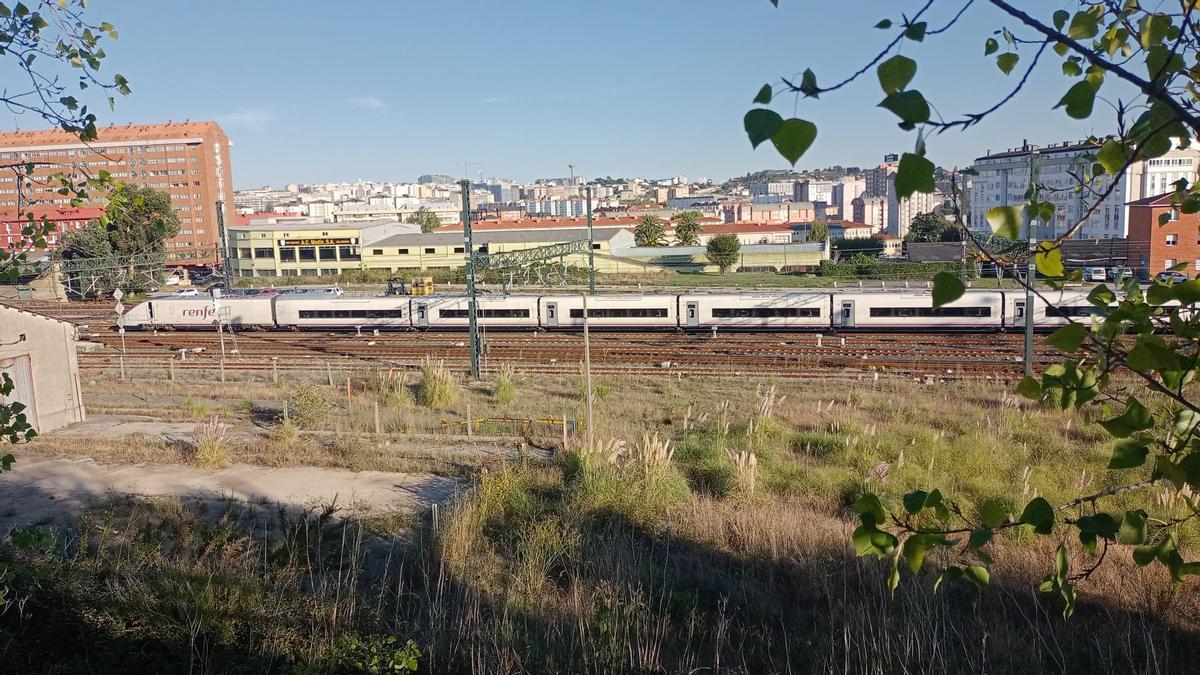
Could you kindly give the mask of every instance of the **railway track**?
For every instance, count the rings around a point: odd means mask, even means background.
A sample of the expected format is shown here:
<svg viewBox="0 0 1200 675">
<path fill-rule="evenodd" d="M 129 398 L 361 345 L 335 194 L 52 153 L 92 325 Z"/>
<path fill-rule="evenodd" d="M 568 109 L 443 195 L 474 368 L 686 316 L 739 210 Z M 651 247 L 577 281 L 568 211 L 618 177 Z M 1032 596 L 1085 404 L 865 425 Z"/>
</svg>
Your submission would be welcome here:
<svg viewBox="0 0 1200 675">
<path fill-rule="evenodd" d="M 717 335 L 674 333 L 594 333 L 591 337 L 591 359 L 598 372 L 721 375 L 740 373 L 764 373 L 784 377 L 869 376 L 876 372 L 897 376 L 967 379 L 1020 377 L 1021 336 L 1002 334 L 868 334 L 826 335 L 785 333 L 727 333 Z M 465 367 L 470 357 L 464 332 L 335 333 L 321 332 L 284 333 L 250 332 L 224 336 L 224 368 L 239 371 L 291 371 L 415 366 L 428 356 Z M 112 368 L 124 360 L 126 368 L 173 369 L 220 369 L 222 361 L 220 335 L 206 332 L 127 332 L 123 340 L 117 332 L 107 329 L 85 332 L 84 339 L 101 344 L 103 348 L 80 354 L 81 367 L 88 370 Z M 528 372 L 575 372 L 583 353 L 582 335 L 570 333 L 492 333 L 484 336 L 484 362 L 489 369 L 509 365 Z"/>
</svg>

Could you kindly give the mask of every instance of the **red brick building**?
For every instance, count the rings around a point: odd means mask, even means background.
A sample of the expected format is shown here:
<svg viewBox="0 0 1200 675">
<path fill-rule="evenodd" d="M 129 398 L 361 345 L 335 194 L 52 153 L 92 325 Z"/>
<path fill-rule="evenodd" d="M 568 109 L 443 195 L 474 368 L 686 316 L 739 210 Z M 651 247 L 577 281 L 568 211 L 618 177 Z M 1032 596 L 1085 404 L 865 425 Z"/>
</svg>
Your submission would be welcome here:
<svg viewBox="0 0 1200 675">
<path fill-rule="evenodd" d="M 77 230 L 104 215 L 104 209 L 100 207 L 83 207 L 79 208 L 47 206 L 37 206 L 19 211 L 14 207 L 0 208 L 0 248 L 18 252 L 25 251 L 28 247 L 27 239 L 22 230 L 30 224 L 26 214 L 32 212 L 36 223 L 42 223 L 44 218 L 54 224 L 54 232 L 46 236 L 46 251 L 56 248 L 63 233 L 70 230 Z"/>
<path fill-rule="evenodd" d="M 1188 263 L 1187 275 L 1195 278 L 1200 270 L 1200 214 L 1184 214 L 1171 204 L 1170 193 L 1134 201 L 1129 203 L 1128 238 L 1128 265 L 1137 272 L 1144 271 L 1151 277 L 1180 263 Z M 1159 218 L 1163 213 L 1168 215 L 1168 221 L 1160 226 Z"/>
<path fill-rule="evenodd" d="M 58 186 L 47 179 L 60 172 L 80 179 L 107 171 L 114 181 L 152 188 L 169 194 L 181 222 L 180 234 L 165 244 L 169 258 L 180 263 L 215 263 L 218 255 L 217 202 L 223 202 L 225 223 L 234 223 L 233 188 L 228 139 L 216 122 L 188 122 L 165 124 L 101 127 L 97 140 L 85 144 L 72 134 L 57 130 L 0 132 L 0 165 L 28 162 L 37 163 L 33 175 L 27 178 L 19 171 L 0 171 L 0 207 L 27 210 L 28 205 L 66 207 L 71 199 L 57 193 Z"/>
</svg>

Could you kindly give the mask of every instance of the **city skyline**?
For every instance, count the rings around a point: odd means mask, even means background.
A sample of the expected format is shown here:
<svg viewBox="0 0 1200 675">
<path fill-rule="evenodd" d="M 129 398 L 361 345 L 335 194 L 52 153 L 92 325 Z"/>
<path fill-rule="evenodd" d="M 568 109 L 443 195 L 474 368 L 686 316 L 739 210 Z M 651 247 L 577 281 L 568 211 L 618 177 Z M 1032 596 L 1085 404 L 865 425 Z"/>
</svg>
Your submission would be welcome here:
<svg viewBox="0 0 1200 675">
<path fill-rule="evenodd" d="M 122 4 L 97 2 L 91 11 L 118 27 L 122 37 L 109 47 L 105 70 L 128 76 L 134 93 L 118 101 L 115 112 L 93 100 L 103 125 L 213 119 L 232 137 L 235 187 L 372 180 L 414 180 L 423 173 L 511 178 L 520 181 L 565 174 L 571 162 L 583 176 L 706 176 L 716 181 L 758 170 L 789 167 L 768 145 L 752 150 L 740 126 L 757 87 L 811 67 L 825 83 L 859 67 L 843 57 L 886 42 L 888 35 L 869 26 L 918 5 L 883 8 L 864 2 L 825 7 L 785 0 L 777 10 L 765 0 L 736 7 L 717 2 L 609 3 L 605 5 L 395 5 L 332 20 L 325 11 L 299 3 L 283 13 L 269 6 L 220 2 L 172 7 L 170 33 L 163 31 L 159 5 L 133 0 Z M 860 82 L 818 101 L 778 98 L 774 109 L 816 121 L 821 135 L 797 169 L 834 165 L 872 167 L 887 153 L 911 149 L 914 136 L 897 128 L 890 114 L 876 107 L 882 93 L 870 72 Z M 1016 103 L 966 133 L 930 138 L 929 156 L 942 167 L 964 166 L 990 149 L 1077 139 L 1111 130 L 1070 120 L 1061 111 L 1029 109 L 1022 101 L 1047 99 L 1067 82 L 1052 64 L 1037 71 Z M 916 81 L 947 116 L 987 108 L 1016 82 L 993 70 L 969 84 L 980 95 L 963 100 L 957 60 L 936 57 L 953 52 L 984 61 L 983 40 L 1004 23 L 993 9 L 972 6 L 952 32 L 907 48 L 924 55 Z M 42 120 L 8 113 L 5 127 L 44 128 Z M 183 49 L 179 45 L 204 43 L 220 35 L 221 49 Z M 949 17 L 930 17 L 931 26 Z M 236 10 L 238 22 L 224 21 Z"/>
</svg>

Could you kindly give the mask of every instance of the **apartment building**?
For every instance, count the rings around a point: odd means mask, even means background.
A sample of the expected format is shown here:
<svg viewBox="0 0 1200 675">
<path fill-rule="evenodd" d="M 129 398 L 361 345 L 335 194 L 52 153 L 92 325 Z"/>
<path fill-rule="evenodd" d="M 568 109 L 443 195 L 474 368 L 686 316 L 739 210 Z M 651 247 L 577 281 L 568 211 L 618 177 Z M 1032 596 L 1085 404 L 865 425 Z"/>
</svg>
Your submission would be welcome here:
<svg viewBox="0 0 1200 675">
<path fill-rule="evenodd" d="M 0 132 L 0 163 L 29 162 L 35 165 L 32 175 L 0 174 L 0 208 L 25 208 L 29 206 L 69 206 L 70 198 L 57 193 L 58 187 L 51 177 L 60 173 L 79 179 L 106 171 L 113 180 L 168 193 L 181 222 L 180 233 L 166 243 L 167 259 L 183 264 L 209 264 L 217 262 L 219 254 L 218 202 L 223 205 L 225 223 L 232 223 L 234 214 L 233 187 L 228 138 L 216 122 L 186 122 L 160 124 L 111 126 L 101 128 L 95 141 L 84 143 L 72 134 L 57 130 Z M 97 202 L 89 206 L 103 206 L 97 194 Z"/>
<path fill-rule="evenodd" d="M 0 249 L 18 252 L 30 248 L 28 237 L 22 231 L 29 225 L 28 214 L 32 213 L 36 223 L 40 224 L 49 221 L 53 226 L 53 231 L 45 237 L 46 243 L 45 250 L 52 250 L 59 245 L 62 235 L 66 232 L 80 229 L 92 221 L 104 215 L 104 209 L 99 207 L 87 207 L 37 206 L 20 209 L 10 206 L 0 208 Z"/>
</svg>

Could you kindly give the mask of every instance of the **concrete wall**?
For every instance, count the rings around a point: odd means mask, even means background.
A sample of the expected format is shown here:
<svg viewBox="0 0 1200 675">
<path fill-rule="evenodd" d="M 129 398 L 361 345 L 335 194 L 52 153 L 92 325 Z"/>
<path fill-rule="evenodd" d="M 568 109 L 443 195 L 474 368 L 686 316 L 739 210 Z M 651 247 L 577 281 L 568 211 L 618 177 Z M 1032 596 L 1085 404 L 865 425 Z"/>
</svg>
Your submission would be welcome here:
<svg viewBox="0 0 1200 675">
<path fill-rule="evenodd" d="M 31 424 L 41 433 L 85 420 L 79 376 L 74 325 L 0 304 L 0 365 L 18 384 L 18 388 L 10 395 L 9 400 L 18 400 L 28 406 L 25 412 Z"/>
</svg>

